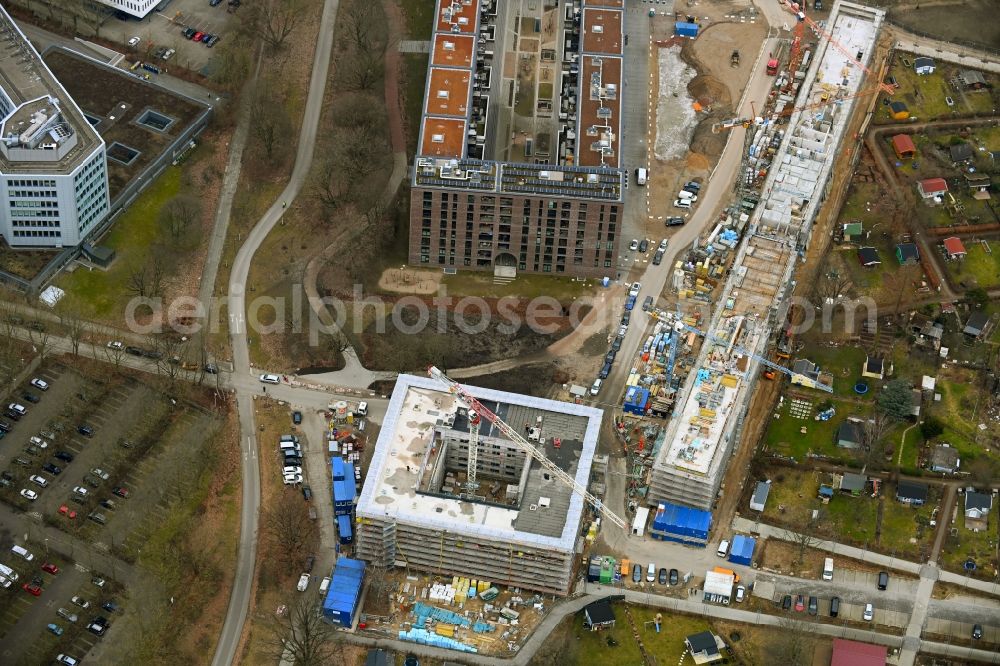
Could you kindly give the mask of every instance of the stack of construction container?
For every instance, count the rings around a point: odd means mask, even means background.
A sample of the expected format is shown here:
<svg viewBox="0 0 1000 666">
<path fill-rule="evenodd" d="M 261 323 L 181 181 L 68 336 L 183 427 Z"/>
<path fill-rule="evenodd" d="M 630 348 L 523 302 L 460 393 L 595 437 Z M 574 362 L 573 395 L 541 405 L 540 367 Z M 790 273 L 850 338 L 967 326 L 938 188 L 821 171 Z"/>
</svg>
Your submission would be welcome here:
<svg viewBox="0 0 1000 666">
<path fill-rule="evenodd" d="M 365 562 L 341 556 L 338 559 L 331 575 L 331 581 L 323 605 L 322 614 L 330 621 L 345 627 L 352 627 L 358 609 L 365 568 Z"/>
<path fill-rule="evenodd" d="M 346 462 L 340 456 L 332 456 L 331 461 L 331 466 L 334 512 L 341 544 L 350 544 L 353 540 L 353 533 L 352 518 L 356 493 L 355 468 L 353 464 Z"/>
</svg>

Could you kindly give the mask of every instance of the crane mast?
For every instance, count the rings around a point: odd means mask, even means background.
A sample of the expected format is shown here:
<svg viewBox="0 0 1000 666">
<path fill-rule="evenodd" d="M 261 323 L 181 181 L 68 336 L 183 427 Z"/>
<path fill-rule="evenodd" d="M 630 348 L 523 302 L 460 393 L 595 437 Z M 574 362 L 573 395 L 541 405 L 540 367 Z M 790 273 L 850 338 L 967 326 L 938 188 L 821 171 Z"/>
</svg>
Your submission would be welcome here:
<svg viewBox="0 0 1000 666">
<path fill-rule="evenodd" d="M 479 484 L 477 483 L 476 474 L 478 451 L 479 432 L 481 420 L 477 412 L 470 409 L 468 414 L 470 429 L 470 438 L 467 467 L 467 475 L 466 490 L 469 495 L 473 495 Z"/>
<path fill-rule="evenodd" d="M 624 520 L 605 506 L 601 500 L 591 494 L 571 476 L 551 461 L 540 451 L 510 426 L 470 394 L 458 383 L 448 377 L 434 365 L 428 368 L 428 375 L 445 385 L 470 411 L 491 422 L 504 436 L 536 461 L 557 479 L 568 486 L 589 503 L 605 518 L 619 527 L 629 532 L 628 527 Z M 473 454 L 470 445 L 470 459 Z"/>
</svg>

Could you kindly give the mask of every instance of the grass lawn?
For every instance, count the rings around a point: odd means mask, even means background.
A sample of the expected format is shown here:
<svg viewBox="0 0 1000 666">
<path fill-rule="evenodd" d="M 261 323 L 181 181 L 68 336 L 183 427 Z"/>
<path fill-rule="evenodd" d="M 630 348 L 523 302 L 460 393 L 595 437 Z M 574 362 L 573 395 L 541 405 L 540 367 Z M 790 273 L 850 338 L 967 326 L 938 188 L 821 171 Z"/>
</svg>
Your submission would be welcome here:
<svg viewBox="0 0 1000 666">
<path fill-rule="evenodd" d="M 408 153 L 413 154 L 416 150 L 426 81 L 428 57 L 426 54 L 401 54 L 403 72 L 404 118 Z"/>
<path fill-rule="evenodd" d="M 910 507 L 894 500 L 894 488 L 884 493 L 881 529 L 879 544 L 881 549 L 900 556 L 915 560 L 921 556 L 924 548 L 929 549 L 934 536 L 934 529 L 929 526 L 931 516 L 940 499 L 940 489 L 936 486 L 931 486 L 927 503 L 920 507 Z"/>
<path fill-rule="evenodd" d="M 528 299 L 544 296 L 552 297 L 561 303 L 566 304 L 595 291 L 599 284 L 598 280 L 579 281 L 572 278 L 547 275 L 519 274 L 516 279 L 508 284 L 493 284 L 493 273 L 465 271 L 455 275 L 445 275 L 440 283 L 447 288 L 447 293 L 456 296 L 477 296 L 485 298 L 501 298 L 505 296 L 514 296 L 519 298 Z"/>
<path fill-rule="evenodd" d="M 965 528 L 963 496 L 959 495 L 958 500 L 958 516 L 952 529 L 945 541 L 941 555 L 941 562 L 943 567 L 950 570 L 964 573 L 962 566 L 967 559 L 972 558 L 987 578 L 992 572 L 991 564 L 996 567 L 998 506 L 996 500 L 989 516 L 989 528 L 985 531 L 976 532 Z"/>
<path fill-rule="evenodd" d="M 805 347 L 797 353 L 796 357 L 808 359 L 819 366 L 823 371 L 831 373 L 834 378 L 834 390 L 833 397 L 844 397 L 859 398 L 852 388 L 861 376 L 861 369 L 866 357 L 866 351 L 858 347 L 846 345 L 837 347 L 831 346 L 822 340 L 808 340 Z M 871 390 L 866 397 L 872 395 Z M 822 397 L 816 401 L 822 402 Z"/>
<path fill-rule="evenodd" d="M 434 14 L 435 4 L 434 0 L 402 0 L 401 4 L 404 12 L 406 23 L 406 38 L 414 40 L 430 40 L 434 25 Z"/>
<path fill-rule="evenodd" d="M 570 644 L 565 663 L 578 664 L 600 664 L 604 666 L 632 666 L 643 663 L 643 657 L 635 640 L 623 604 L 613 605 L 616 623 L 611 630 L 592 632 L 583 629 L 580 616 L 574 617 L 574 632 L 579 639 Z M 710 625 L 704 619 L 662 612 L 660 633 L 651 623 L 647 628 L 645 622 L 654 620 L 658 610 L 637 606 L 630 606 L 630 612 L 647 651 L 661 664 L 694 664 L 689 655 L 680 660 L 685 650 L 684 640 L 686 636 L 710 629 Z M 618 643 L 613 647 L 608 645 L 609 638 Z"/>
<path fill-rule="evenodd" d="M 113 249 L 118 257 L 107 271 L 78 269 L 72 273 L 63 272 L 56 281 L 56 285 L 66 291 L 68 298 L 80 308 L 81 315 L 88 318 L 105 319 L 116 317 L 129 294 L 127 289 L 132 267 L 150 261 L 150 249 L 162 231 L 158 219 L 159 210 L 181 191 L 182 167 L 168 167 L 118 219 L 100 243 Z"/>
<path fill-rule="evenodd" d="M 792 416 L 792 400 L 787 397 L 770 423 L 765 437 L 769 450 L 803 461 L 809 453 L 827 456 L 834 459 L 847 460 L 851 458 L 851 452 L 836 446 L 835 438 L 837 430 L 847 415 L 864 416 L 872 413 L 869 405 L 858 405 L 849 401 L 833 400 L 834 407 L 837 411 L 834 417 L 826 421 L 818 421 L 814 419 L 818 405 L 826 400 L 825 395 L 818 395 L 813 402 L 813 408 L 809 417 L 805 419 Z M 800 431 L 803 427 L 807 430 L 804 434 Z"/>
<path fill-rule="evenodd" d="M 764 512 L 764 522 L 788 528 L 794 531 L 805 532 L 824 538 L 831 538 L 861 546 L 874 543 L 877 501 L 867 496 L 852 497 L 838 494 L 825 506 L 817 498 L 820 479 L 827 477 L 819 472 L 782 469 L 773 476 L 769 499 Z M 810 527 L 813 509 L 819 510 L 819 519 Z"/>
<path fill-rule="evenodd" d="M 978 286 L 989 290 L 997 287 L 1000 283 L 1000 241 L 969 242 L 966 247 L 968 253 L 964 260 L 946 262 L 946 267 L 956 282 L 963 281 L 969 287 Z"/>
</svg>

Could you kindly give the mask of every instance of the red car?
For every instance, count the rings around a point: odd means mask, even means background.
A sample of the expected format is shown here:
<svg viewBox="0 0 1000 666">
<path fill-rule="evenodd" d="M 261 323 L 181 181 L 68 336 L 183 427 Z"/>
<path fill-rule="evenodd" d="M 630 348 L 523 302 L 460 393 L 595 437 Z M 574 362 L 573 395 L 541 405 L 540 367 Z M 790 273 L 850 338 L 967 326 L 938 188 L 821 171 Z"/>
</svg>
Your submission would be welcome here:
<svg viewBox="0 0 1000 666">
<path fill-rule="evenodd" d="M 115 487 L 112 492 L 115 495 L 122 498 L 127 498 L 129 493 L 128 489 L 124 487 Z"/>
<path fill-rule="evenodd" d="M 798 612 L 802 612 L 805 608 L 803 596 L 801 595 L 797 595 L 795 601 L 794 609 Z"/>
<path fill-rule="evenodd" d="M 42 592 L 42 588 L 35 584 L 23 583 L 22 587 L 25 591 L 36 597 L 40 596 Z"/>
<path fill-rule="evenodd" d="M 196 42 L 200 42 L 205 33 L 200 32 L 200 31 L 195 33 L 194 34 L 191 38 L 192 41 Z"/>
<path fill-rule="evenodd" d="M 58 574 L 60 570 L 56 565 L 50 563 L 46 563 L 42 565 L 41 569 L 46 572 L 54 575 Z"/>
</svg>

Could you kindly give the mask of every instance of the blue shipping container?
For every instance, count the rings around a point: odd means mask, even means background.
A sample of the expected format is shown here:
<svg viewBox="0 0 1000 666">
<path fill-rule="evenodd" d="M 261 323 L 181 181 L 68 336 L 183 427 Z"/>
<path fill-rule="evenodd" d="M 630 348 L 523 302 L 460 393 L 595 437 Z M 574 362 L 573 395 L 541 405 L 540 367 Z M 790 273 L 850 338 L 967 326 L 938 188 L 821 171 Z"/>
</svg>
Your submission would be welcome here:
<svg viewBox="0 0 1000 666">
<path fill-rule="evenodd" d="M 353 626 L 362 588 L 365 566 L 364 561 L 356 560 L 345 557 L 339 557 L 331 575 L 331 580 L 323 606 L 322 612 L 327 619 L 342 626 L 349 627 Z"/>
<path fill-rule="evenodd" d="M 675 22 L 675 34 L 684 37 L 691 37 L 693 38 L 697 36 L 700 27 L 697 24 L 684 22 Z"/>
<path fill-rule="evenodd" d="M 338 456 L 331 457 L 331 468 L 332 478 L 334 481 L 343 480 L 345 477 L 345 464 L 344 459 Z"/>
<path fill-rule="evenodd" d="M 340 543 L 345 545 L 353 542 L 353 532 L 351 518 L 350 514 L 337 515 L 337 526 Z"/>
<path fill-rule="evenodd" d="M 694 545 L 705 546 L 711 525 L 711 512 L 667 503 L 660 503 L 650 529 L 651 536 L 658 539 L 677 541 Z"/>
<path fill-rule="evenodd" d="M 733 540 L 729 556 L 729 561 L 740 565 L 750 566 L 752 562 L 753 552 L 755 548 L 755 539 L 741 535 L 736 535 Z"/>
</svg>

